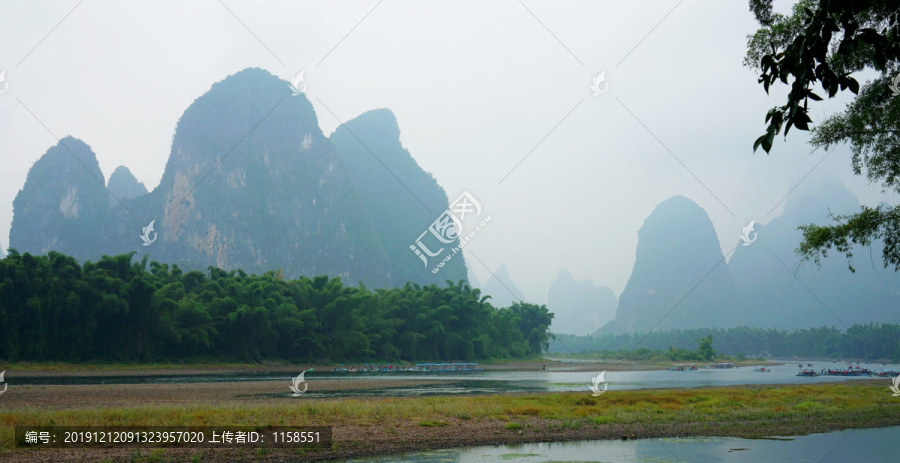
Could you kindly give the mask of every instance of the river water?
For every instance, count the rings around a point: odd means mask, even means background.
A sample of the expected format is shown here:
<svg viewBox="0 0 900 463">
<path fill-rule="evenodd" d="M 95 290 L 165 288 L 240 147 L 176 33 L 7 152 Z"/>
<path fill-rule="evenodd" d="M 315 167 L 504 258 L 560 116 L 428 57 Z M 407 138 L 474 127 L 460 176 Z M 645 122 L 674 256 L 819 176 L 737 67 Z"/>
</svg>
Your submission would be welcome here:
<svg viewBox="0 0 900 463">
<path fill-rule="evenodd" d="M 455 373 L 420 373 L 412 372 L 390 373 L 340 373 L 328 371 L 308 371 L 305 377 L 309 384 L 307 396 L 320 397 L 365 396 L 407 396 L 508 393 L 514 392 L 587 391 L 593 377 L 600 373 L 572 371 L 579 366 L 555 366 L 549 371 L 486 371 Z M 833 376 L 797 377 L 798 363 L 770 367 L 772 372 L 756 372 L 752 366 L 733 369 L 701 369 L 694 371 L 607 371 L 604 376 L 609 391 L 654 388 L 718 386 L 762 384 L 807 384 L 831 381 L 853 381 L 870 377 L 837 377 Z M 195 375 L 66 376 L 33 376 L 16 378 L 12 370 L 7 373 L 7 380 L 10 384 L 25 385 L 126 384 L 146 384 L 266 381 L 290 383 L 292 375 L 284 372 L 266 372 Z M 437 384 L 364 389 L 316 391 L 316 381 L 361 381 L 406 380 L 438 380 Z M 813 362 L 811 368 L 817 370 L 847 366 L 828 362 Z M 871 369 L 891 368 L 900 369 L 900 365 L 862 365 Z M 889 378 L 884 378 L 887 386 L 890 382 Z"/>
<path fill-rule="evenodd" d="M 879 428 L 841 431 L 803 436 L 760 439 L 746 439 L 722 437 L 646 439 L 624 441 L 607 440 L 528 444 L 512 446 L 487 446 L 424 452 L 384 457 L 343 460 L 347 463 L 381 463 L 401 461 L 415 463 L 481 463 L 505 461 L 513 463 L 564 462 L 607 462 L 611 463 L 684 462 L 774 463 L 779 462 L 862 462 L 867 463 L 900 461 L 897 449 L 900 427 Z"/>
</svg>

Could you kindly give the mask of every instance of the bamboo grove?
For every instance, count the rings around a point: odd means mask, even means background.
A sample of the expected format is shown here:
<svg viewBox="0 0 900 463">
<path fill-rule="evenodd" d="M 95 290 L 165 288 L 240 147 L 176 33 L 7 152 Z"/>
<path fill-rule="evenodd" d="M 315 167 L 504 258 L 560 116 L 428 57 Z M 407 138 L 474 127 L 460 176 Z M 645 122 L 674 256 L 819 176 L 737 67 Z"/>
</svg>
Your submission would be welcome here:
<svg viewBox="0 0 900 463">
<path fill-rule="evenodd" d="M 225 271 L 211 266 L 206 274 L 198 271 L 184 272 L 175 265 L 132 261 L 135 254 L 113 256 L 80 265 L 74 258 L 54 252 L 41 257 L 12 250 L 0 265 L 0 359 L 11 361 L 176 361 L 210 359 L 249 361 L 269 359 L 318 362 L 424 360 L 428 361 L 526 357 L 539 355 L 548 345 L 551 315 L 545 306 L 517 302 L 506 308 L 493 308 L 489 298 L 462 281 L 444 286 L 407 284 L 400 288 L 371 290 L 343 285 L 340 279 L 323 276 L 285 280 L 279 271 L 251 276 L 240 270 Z"/>
</svg>

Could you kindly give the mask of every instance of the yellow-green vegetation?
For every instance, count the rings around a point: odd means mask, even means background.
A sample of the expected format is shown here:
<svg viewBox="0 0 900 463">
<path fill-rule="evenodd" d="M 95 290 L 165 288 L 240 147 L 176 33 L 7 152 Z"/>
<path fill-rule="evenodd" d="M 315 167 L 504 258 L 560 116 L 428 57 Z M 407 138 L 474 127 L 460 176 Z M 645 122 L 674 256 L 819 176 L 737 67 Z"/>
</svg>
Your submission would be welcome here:
<svg viewBox="0 0 900 463">
<path fill-rule="evenodd" d="M 11 448 L 15 425 L 87 425 L 106 426 L 147 425 L 194 426 L 207 425 L 314 425 L 394 427 L 410 423 L 418 427 L 455 426 L 476 422 L 495 421 L 498 427 L 517 430 L 522 422 L 543 422 L 550 426 L 572 427 L 613 425 L 678 426 L 683 433 L 713 434 L 746 436 L 761 435 L 775 423 L 788 434 L 800 434 L 831 428 L 880 426 L 900 424 L 900 399 L 894 398 L 884 384 L 872 382 L 855 382 L 838 384 L 727 387 L 715 388 L 622 391 L 610 391 L 597 398 L 585 393 L 553 393 L 482 396 L 457 396 L 416 398 L 300 400 L 270 405 L 240 406 L 138 406 L 126 408 L 81 408 L 62 410 L 28 408 L 0 413 L 0 447 Z"/>
<path fill-rule="evenodd" d="M 448 425 L 445 421 L 441 420 L 439 421 L 420 421 L 419 424 L 420 426 L 429 427 L 440 427 Z"/>
</svg>

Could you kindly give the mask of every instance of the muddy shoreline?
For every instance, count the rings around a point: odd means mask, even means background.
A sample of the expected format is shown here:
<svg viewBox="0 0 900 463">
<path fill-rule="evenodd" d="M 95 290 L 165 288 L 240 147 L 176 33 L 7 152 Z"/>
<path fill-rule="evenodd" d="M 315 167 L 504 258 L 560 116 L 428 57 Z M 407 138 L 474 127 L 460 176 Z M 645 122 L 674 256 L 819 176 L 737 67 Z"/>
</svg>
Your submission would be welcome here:
<svg viewBox="0 0 900 463">
<path fill-rule="evenodd" d="M 0 366 L 0 371 L 6 370 L 6 379 L 41 377 L 93 377 L 116 376 L 186 376 L 236 374 L 282 373 L 294 375 L 301 371 L 311 369 L 318 372 L 331 372 L 335 365 L 265 363 L 257 365 L 187 365 L 143 366 L 76 364 L 8 364 Z M 674 362 L 656 363 L 625 361 L 566 361 L 548 360 L 540 362 L 506 362 L 482 364 L 481 367 L 488 371 L 571 371 L 583 372 L 610 371 L 640 371 L 663 370 L 674 364 L 682 364 L 686 362 Z M 784 362 L 743 362 L 741 366 L 778 365 Z"/>
</svg>

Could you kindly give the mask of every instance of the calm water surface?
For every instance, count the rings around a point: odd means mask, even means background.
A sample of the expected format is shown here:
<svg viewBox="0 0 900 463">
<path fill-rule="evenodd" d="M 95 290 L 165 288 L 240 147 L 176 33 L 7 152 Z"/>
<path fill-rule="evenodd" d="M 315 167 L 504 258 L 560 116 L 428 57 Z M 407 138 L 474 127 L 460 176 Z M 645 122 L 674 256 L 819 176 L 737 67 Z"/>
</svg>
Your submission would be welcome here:
<svg viewBox="0 0 900 463">
<path fill-rule="evenodd" d="M 319 397 L 364 396 L 405 396 L 475 394 L 548 391 L 587 391 L 592 377 L 600 372 L 585 372 L 565 371 L 575 368 L 563 366 L 550 371 L 489 371 L 454 373 L 339 373 L 328 371 L 309 371 L 304 377 L 309 383 L 307 396 Z M 610 391 L 653 388 L 719 386 L 755 384 L 805 384 L 832 381 L 850 381 L 869 378 L 824 376 L 814 377 L 797 377 L 798 365 L 794 363 L 771 367 L 772 372 L 756 372 L 752 366 L 733 369 L 702 369 L 694 371 L 607 371 L 604 378 Z M 79 377 L 17 377 L 11 368 L 5 376 L 9 385 L 137 384 L 160 384 L 262 381 L 280 382 L 289 385 L 292 375 L 282 372 L 266 372 L 193 375 L 89 376 Z M 399 387 L 327 391 L 317 392 L 315 387 L 316 381 L 353 381 L 418 380 L 441 380 L 442 384 Z M 813 362 L 813 369 L 836 368 L 840 365 L 829 362 Z M 900 365 L 862 365 L 871 369 L 891 368 L 900 369 Z M 284 394 L 290 393 L 285 385 Z M 890 378 L 884 378 L 887 385 Z"/>
<path fill-rule="evenodd" d="M 783 462 L 900 462 L 897 445 L 900 434 L 900 426 L 858 430 L 850 430 L 804 436 L 767 439 L 705 438 L 642 439 L 629 441 L 585 441 L 562 443 L 543 443 L 512 446 L 488 446 L 446 450 L 373 458 L 348 459 L 344 462 L 371 463 L 382 463 L 400 461 L 415 463 L 434 463 L 443 462 L 466 463 L 508 462 L 517 463 L 560 462 L 700 462 L 768 463 Z"/>
</svg>

